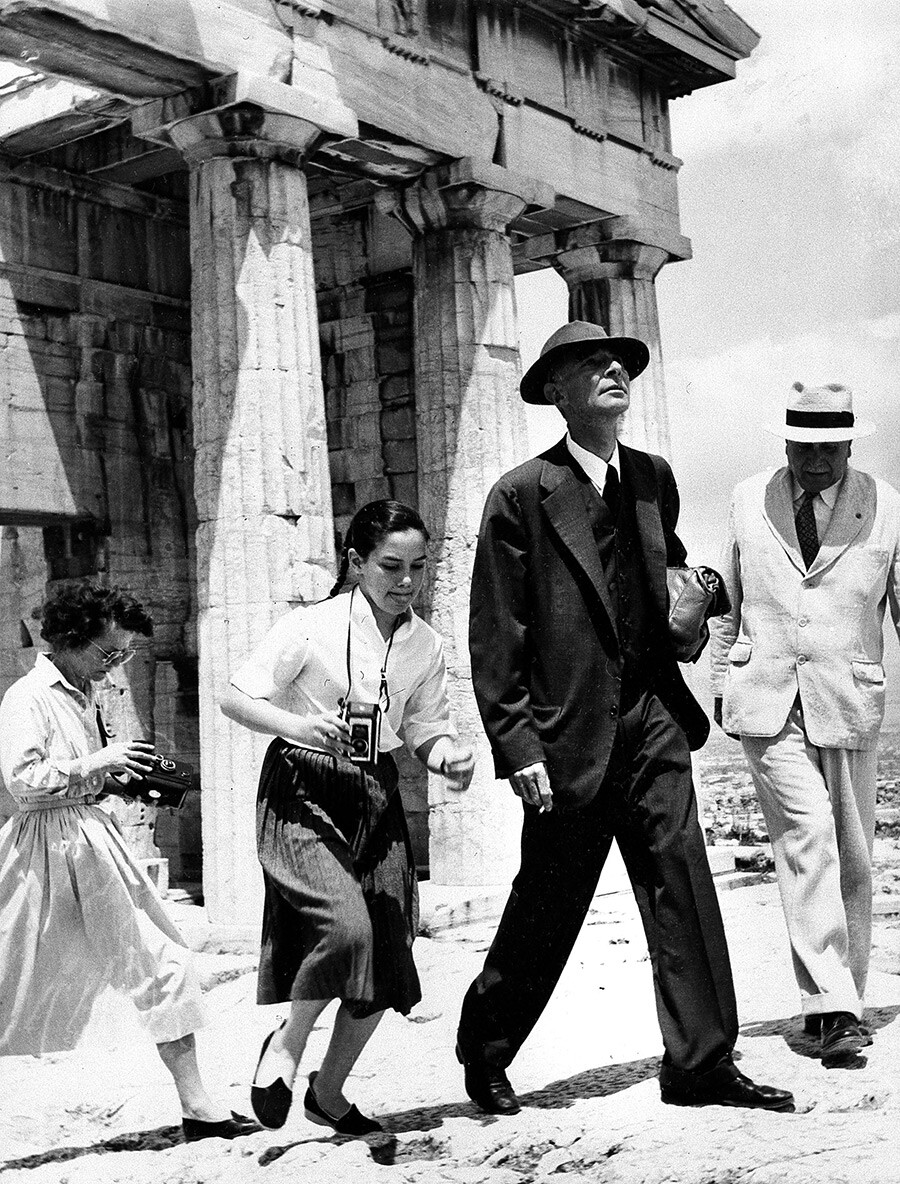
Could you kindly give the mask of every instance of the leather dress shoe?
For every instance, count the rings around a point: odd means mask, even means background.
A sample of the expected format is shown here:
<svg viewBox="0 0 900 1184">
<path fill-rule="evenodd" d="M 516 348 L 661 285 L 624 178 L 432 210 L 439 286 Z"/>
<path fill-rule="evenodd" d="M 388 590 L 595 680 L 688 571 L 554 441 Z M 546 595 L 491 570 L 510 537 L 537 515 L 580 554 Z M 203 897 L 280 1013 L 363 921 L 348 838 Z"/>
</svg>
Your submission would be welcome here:
<svg viewBox="0 0 900 1184">
<path fill-rule="evenodd" d="M 304 1097 L 304 1111 L 307 1119 L 318 1125 L 330 1126 L 336 1133 L 351 1136 L 361 1136 L 380 1132 L 384 1129 L 377 1121 L 362 1114 L 353 1103 L 341 1117 L 335 1117 L 328 1114 L 315 1096 L 314 1088 L 317 1072 L 312 1072 L 309 1077 L 309 1086 Z"/>
<path fill-rule="evenodd" d="M 817 1039 L 821 1039 L 822 1021 L 823 1016 L 820 1012 L 819 1014 L 809 1014 L 804 1017 L 803 1028 L 804 1034 L 811 1036 Z M 872 1045 L 873 1039 L 871 1031 L 866 1024 L 861 1021 L 858 1024 L 859 1031 L 863 1042 L 863 1046 L 867 1047 Z"/>
<path fill-rule="evenodd" d="M 220 1138 L 229 1140 L 255 1133 L 262 1129 L 260 1125 L 251 1119 L 232 1111 L 231 1118 L 219 1121 L 207 1121 L 183 1117 L 182 1125 L 185 1142 L 193 1142 L 207 1138 Z"/>
<path fill-rule="evenodd" d="M 512 1115 L 520 1112 L 521 1106 L 505 1072 L 502 1068 L 479 1061 L 465 1059 L 461 1047 L 457 1044 L 456 1051 L 457 1060 L 464 1066 L 464 1084 L 466 1092 L 472 1101 L 485 1113 L 504 1115 Z"/>
<path fill-rule="evenodd" d="M 664 1103 L 687 1106 L 716 1105 L 764 1109 L 785 1112 L 794 1112 L 794 1096 L 789 1092 L 757 1084 L 738 1070 L 732 1061 L 728 1060 L 703 1073 L 689 1073 L 664 1064 L 660 1071 L 661 1098 Z"/>
<path fill-rule="evenodd" d="M 866 1046 L 866 1040 L 854 1015 L 846 1012 L 822 1013 L 821 1020 L 821 1060 L 824 1068 L 845 1067 L 855 1062 L 862 1048 Z"/>
<path fill-rule="evenodd" d="M 282 1078 L 278 1077 L 268 1086 L 264 1087 L 253 1084 L 250 1093 L 252 1109 L 260 1123 L 268 1129 L 280 1129 L 286 1121 L 292 1102 L 292 1091 Z M 254 1077 L 254 1081 L 266 1052 L 273 1037 L 279 1029 L 275 1029 L 264 1039 Z"/>
</svg>

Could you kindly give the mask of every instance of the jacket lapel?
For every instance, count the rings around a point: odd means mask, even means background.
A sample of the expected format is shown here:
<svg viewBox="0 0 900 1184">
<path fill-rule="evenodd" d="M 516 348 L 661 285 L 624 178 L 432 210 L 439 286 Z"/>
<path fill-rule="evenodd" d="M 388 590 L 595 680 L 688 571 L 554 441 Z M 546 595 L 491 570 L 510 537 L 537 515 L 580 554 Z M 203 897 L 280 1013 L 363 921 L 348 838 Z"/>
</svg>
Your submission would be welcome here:
<svg viewBox="0 0 900 1184">
<path fill-rule="evenodd" d="M 658 501 L 658 484 L 652 460 L 646 454 L 637 452 L 620 443 L 619 453 L 623 484 L 631 489 L 634 497 L 638 532 L 640 537 L 645 567 L 651 591 L 663 616 L 667 616 L 666 558 L 667 550 Z"/>
<path fill-rule="evenodd" d="M 867 485 L 864 475 L 852 469 L 848 468 L 818 553 L 808 572 L 810 576 L 817 574 L 835 562 L 859 534 L 864 525 L 870 525 L 875 513 L 875 499 L 868 495 Z"/>
<path fill-rule="evenodd" d="M 763 514 L 769 528 L 793 564 L 802 574 L 806 576 L 806 567 L 799 548 L 795 524 L 790 471 L 786 466 L 775 472 L 767 484 L 764 497 Z"/>
<path fill-rule="evenodd" d="M 544 509 L 551 525 L 591 583 L 616 635 L 616 616 L 608 591 L 605 574 L 586 508 L 583 485 L 589 480 L 568 452 L 564 440 L 545 455 L 541 478 Z"/>
</svg>

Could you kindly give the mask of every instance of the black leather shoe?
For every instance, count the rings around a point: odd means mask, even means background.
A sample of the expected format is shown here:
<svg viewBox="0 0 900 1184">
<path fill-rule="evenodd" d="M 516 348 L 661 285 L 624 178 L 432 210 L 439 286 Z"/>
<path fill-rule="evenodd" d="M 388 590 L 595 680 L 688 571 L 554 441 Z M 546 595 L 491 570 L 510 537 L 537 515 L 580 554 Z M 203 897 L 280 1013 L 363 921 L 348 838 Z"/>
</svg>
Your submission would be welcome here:
<svg viewBox="0 0 900 1184">
<path fill-rule="evenodd" d="M 322 1107 L 314 1093 L 314 1086 L 317 1072 L 309 1075 L 309 1086 L 304 1097 L 304 1110 L 306 1118 L 318 1125 L 330 1126 L 338 1134 L 353 1136 L 361 1136 L 380 1132 L 384 1129 L 379 1122 L 364 1115 L 353 1105 L 341 1116 L 336 1118 L 328 1114 Z"/>
<path fill-rule="evenodd" d="M 465 1059 L 459 1043 L 456 1048 L 457 1059 L 464 1066 L 464 1084 L 466 1092 L 472 1101 L 485 1113 L 504 1115 L 512 1115 L 518 1113 L 521 1108 L 519 1101 L 503 1069 L 483 1062 Z"/>
<path fill-rule="evenodd" d="M 292 1090 L 280 1076 L 268 1086 L 264 1087 L 253 1084 L 250 1093 L 252 1109 L 260 1123 L 268 1129 L 280 1129 L 286 1121 L 292 1102 Z M 273 1037 L 279 1029 L 275 1029 L 264 1039 L 254 1077 L 258 1074 L 261 1063 Z"/>
<path fill-rule="evenodd" d="M 660 1071 L 661 1101 L 670 1104 L 690 1106 L 713 1105 L 754 1108 L 785 1112 L 794 1112 L 794 1096 L 789 1092 L 757 1084 L 740 1072 L 731 1061 L 725 1061 L 705 1073 L 689 1073 L 664 1064 Z"/>
<path fill-rule="evenodd" d="M 207 1138 L 220 1138 L 229 1140 L 259 1132 L 262 1128 L 258 1123 L 244 1116 L 232 1111 L 230 1119 L 218 1121 L 206 1121 L 184 1117 L 182 1123 L 185 1142 L 193 1142 Z"/>
<path fill-rule="evenodd" d="M 818 1040 L 821 1039 L 822 1014 L 810 1014 L 805 1016 L 803 1024 L 803 1033 Z M 861 1020 L 858 1024 L 859 1031 L 862 1038 L 864 1047 L 872 1046 L 873 1041 L 871 1030 Z"/>
<path fill-rule="evenodd" d="M 845 1067 L 854 1063 L 865 1044 L 865 1038 L 855 1017 L 850 1013 L 844 1012 L 824 1013 L 821 1017 L 821 1058 L 824 1068 Z"/>
</svg>

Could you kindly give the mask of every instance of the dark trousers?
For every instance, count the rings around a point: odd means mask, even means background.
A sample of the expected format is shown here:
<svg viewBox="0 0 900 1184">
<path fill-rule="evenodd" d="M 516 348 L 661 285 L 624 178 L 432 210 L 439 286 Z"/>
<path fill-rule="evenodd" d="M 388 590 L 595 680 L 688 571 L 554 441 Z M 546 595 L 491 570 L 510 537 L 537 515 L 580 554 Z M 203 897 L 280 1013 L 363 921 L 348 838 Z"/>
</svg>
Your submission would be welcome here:
<svg viewBox="0 0 900 1184">
<path fill-rule="evenodd" d="M 585 808 L 544 813 L 525 805 L 521 849 L 521 865 L 483 969 L 465 996 L 458 1032 L 464 1058 L 508 1067 L 546 1006 L 582 926 L 613 838 L 618 843 L 638 903 L 651 958 L 658 1016 L 668 1065 L 690 1072 L 704 1072 L 730 1054 L 737 1036 L 738 1022 L 726 939 L 697 815 L 688 747 L 684 735 L 656 696 L 647 693 L 621 718 L 608 771 L 596 796 Z"/>
</svg>

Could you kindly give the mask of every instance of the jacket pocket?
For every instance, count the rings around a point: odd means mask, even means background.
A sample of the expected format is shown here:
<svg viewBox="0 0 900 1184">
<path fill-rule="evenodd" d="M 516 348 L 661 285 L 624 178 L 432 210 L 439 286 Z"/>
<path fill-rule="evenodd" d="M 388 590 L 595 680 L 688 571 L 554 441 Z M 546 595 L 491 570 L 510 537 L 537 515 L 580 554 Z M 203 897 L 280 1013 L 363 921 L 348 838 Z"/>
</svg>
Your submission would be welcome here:
<svg viewBox="0 0 900 1184">
<path fill-rule="evenodd" d="M 750 659 L 753 647 L 752 643 L 747 641 L 737 641 L 732 646 L 728 655 L 728 661 L 735 665 L 746 664 Z"/>
<path fill-rule="evenodd" d="M 877 662 L 858 660 L 852 660 L 851 664 L 854 677 L 863 682 L 875 684 L 884 682 L 884 670 L 882 664 Z"/>
</svg>

